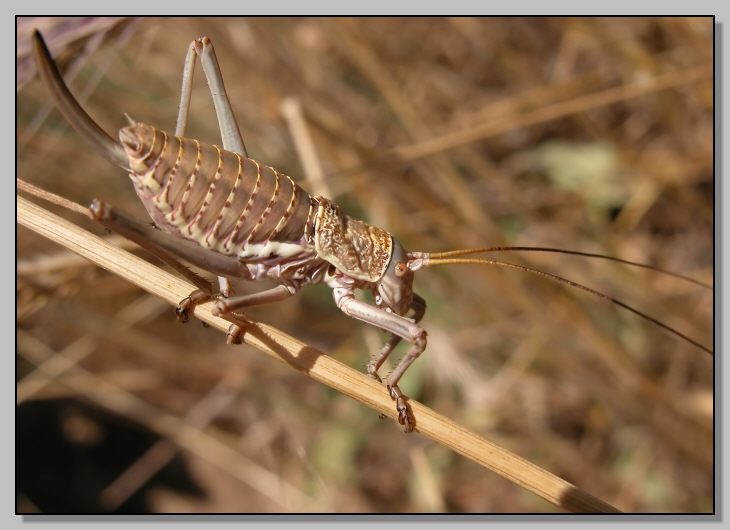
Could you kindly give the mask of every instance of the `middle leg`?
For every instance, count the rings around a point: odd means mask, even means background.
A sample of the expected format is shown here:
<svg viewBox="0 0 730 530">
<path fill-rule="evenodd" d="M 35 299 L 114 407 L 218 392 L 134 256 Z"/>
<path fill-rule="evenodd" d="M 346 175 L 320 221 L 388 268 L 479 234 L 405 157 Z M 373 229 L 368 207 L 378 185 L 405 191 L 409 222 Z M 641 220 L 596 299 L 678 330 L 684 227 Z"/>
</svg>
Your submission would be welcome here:
<svg viewBox="0 0 730 530">
<path fill-rule="evenodd" d="M 300 286 L 296 284 L 282 284 L 270 289 L 260 292 L 232 297 L 223 297 L 218 299 L 213 309 L 213 314 L 217 316 L 224 316 L 228 314 L 235 314 L 234 311 L 242 308 L 285 300 L 299 291 Z M 227 333 L 227 344 L 240 343 L 243 333 L 243 329 L 235 324 L 232 324 Z"/>
</svg>

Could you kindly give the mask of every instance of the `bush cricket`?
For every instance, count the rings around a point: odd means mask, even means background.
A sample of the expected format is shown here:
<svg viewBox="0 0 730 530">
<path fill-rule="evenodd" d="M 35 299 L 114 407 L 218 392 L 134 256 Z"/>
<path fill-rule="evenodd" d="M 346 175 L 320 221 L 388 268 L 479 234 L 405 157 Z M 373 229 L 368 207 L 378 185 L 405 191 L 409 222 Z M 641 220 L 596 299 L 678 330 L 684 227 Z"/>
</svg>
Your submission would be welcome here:
<svg viewBox="0 0 730 530">
<path fill-rule="evenodd" d="M 614 298 L 566 278 L 518 264 L 485 258 L 463 257 L 476 254 L 521 251 L 562 253 L 611 260 L 664 273 L 710 288 L 694 279 L 649 265 L 598 254 L 543 247 L 484 247 L 433 253 L 408 251 L 386 230 L 350 217 L 326 197 L 310 195 L 288 176 L 250 159 L 225 89 L 211 40 L 205 37 L 194 40 L 188 50 L 183 73 L 181 101 L 174 135 L 127 117 L 130 123 L 119 131 L 118 142 L 105 132 L 81 107 L 66 86 L 38 31 L 33 35 L 35 59 L 42 78 L 62 113 L 80 134 L 104 156 L 128 172 L 136 192 L 156 226 L 132 221 L 97 199 L 91 206 L 94 219 L 151 251 L 194 282 L 199 288 L 181 301 L 176 311 L 180 321 L 187 321 L 196 304 L 214 300 L 217 315 L 231 315 L 242 308 L 284 300 L 309 285 L 324 283 L 332 289 L 335 303 L 343 313 L 390 333 L 387 342 L 367 363 L 367 374 L 380 382 L 379 369 L 402 339 L 410 343 L 410 349 L 383 381 L 395 404 L 399 422 L 407 433 L 413 431 L 417 422 L 398 384 L 405 372 L 427 347 L 427 331 L 418 324 L 426 312 L 426 301 L 412 290 L 416 271 L 434 265 L 465 264 L 495 265 L 527 272 L 583 290 L 632 312 L 701 349 L 711 353 L 709 348 L 666 324 Z M 222 148 L 185 137 L 193 74 L 199 58 L 211 91 L 222 139 Z M 260 293 L 238 296 L 233 295 L 228 279 L 275 280 L 278 286 Z M 184 267 L 181 260 L 218 276 L 218 287 Z M 371 292 L 373 304 L 354 298 L 357 290 Z M 227 340 L 236 342 L 241 330 L 233 324 Z"/>
</svg>

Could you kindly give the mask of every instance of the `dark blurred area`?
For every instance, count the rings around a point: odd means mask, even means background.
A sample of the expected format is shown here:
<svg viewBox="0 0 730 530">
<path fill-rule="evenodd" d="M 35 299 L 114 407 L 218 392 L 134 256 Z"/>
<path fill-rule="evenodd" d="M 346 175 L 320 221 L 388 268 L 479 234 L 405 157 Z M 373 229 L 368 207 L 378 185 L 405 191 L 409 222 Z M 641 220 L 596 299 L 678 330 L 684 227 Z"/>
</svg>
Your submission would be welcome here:
<svg viewBox="0 0 730 530">
<path fill-rule="evenodd" d="M 150 500 L 155 489 L 166 489 L 176 493 L 198 497 L 204 496 L 188 472 L 183 458 L 177 454 L 137 490 L 115 506 L 98 493 L 120 476 L 158 441 L 159 437 L 145 427 L 76 399 L 55 399 L 51 400 L 35 400 L 21 404 L 17 409 L 18 439 L 22 441 L 18 448 L 16 466 L 19 471 L 17 488 L 22 496 L 19 500 L 18 510 L 24 512 L 37 510 L 44 513 L 148 513 L 155 510 Z"/>
<path fill-rule="evenodd" d="M 17 177 L 86 205 L 97 196 L 141 220 L 147 216 L 124 173 L 96 155 L 55 110 L 28 57 L 30 32 L 39 27 L 76 95 L 100 124 L 112 134 L 127 122 L 124 115 L 173 131 L 184 58 L 192 38 L 211 37 L 250 156 L 290 175 L 308 191 L 328 196 L 350 213 L 391 231 L 410 250 L 437 251 L 488 245 L 548 246 L 608 254 L 659 266 L 713 283 L 713 19 L 671 18 L 86 18 L 18 18 Z M 171 307 L 20 226 L 17 241 L 17 511 L 22 512 L 556 512 L 555 506 L 417 434 L 405 436 L 397 424 L 246 346 L 226 346 L 224 336 L 195 322 L 180 326 Z M 713 508 L 713 357 L 644 320 L 590 295 L 515 271 L 462 265 L 418 273 L 415 288 L 427 301 L 428 348 L 406 374 L 401 387 L 406 394 L 626 512 L 712 512 Z M 538 268 L 584 283 L 636 307 L 712 348 L 713 292 L 662 274 L 574 256 L 506 254 L 491 257 Z M 381 333 L 341 314 L 326 287 L 318 285 L 283 303 L 252 309 L 249 313 L 353 367 L 362 368 L 385 339 Z M 214 110 L 201 68 L 197 69 L 187 134 L 209 143 L 219 142 Z M 322 169 L 320 179 L 298 155 L 290 114 L 300 108 Z M 72 213 L 51 209 L 146 258 L 144 253 Z M 236 282 L 237 293 L 260 291 L 262 286 Z"/>
</svg>

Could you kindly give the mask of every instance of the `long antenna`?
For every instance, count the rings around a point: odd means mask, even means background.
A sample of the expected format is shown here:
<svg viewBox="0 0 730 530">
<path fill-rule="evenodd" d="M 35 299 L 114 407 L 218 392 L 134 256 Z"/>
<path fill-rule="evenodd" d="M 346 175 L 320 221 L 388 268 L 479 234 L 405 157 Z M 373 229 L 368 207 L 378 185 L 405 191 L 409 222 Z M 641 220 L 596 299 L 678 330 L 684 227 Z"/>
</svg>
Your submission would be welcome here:
<svg viewBox="0 0 730 530">
<path fill-rule="evenodd" d="M 425 254 L 409 262 L 409 268 L 416 270 L 422 267 L 437 265 L 458 264 L 474 264 L 495 265 L 527 272 L 577 288 L 611 302 L 659 326 L 712 355 L 713 351 L 700 343 L 677 330 L 649 315 L 638 310 L 619 300 L 584 285 L 560 276 L 522 265 L 484 258 L 434 258 L 440 254 Z M 449 253 L 440 253 L 444 255 Z"/>
<path fill-rule="evenodd" d="M 438 259 L 480 253 L 518 251 L 523 251 L 559 253 L 586 257 L 603 259 L 651 270 L 686 281 L 707 289 L 712 289 L 711 285 L 700 281 L 693 278 L 648 264 L 627 260 L 607 255 L 547 247 L 517 246 L 499 246 L 495 247 L 472 248 L 429 254 L 430 258 L 434 258 Z"/>
</svg>

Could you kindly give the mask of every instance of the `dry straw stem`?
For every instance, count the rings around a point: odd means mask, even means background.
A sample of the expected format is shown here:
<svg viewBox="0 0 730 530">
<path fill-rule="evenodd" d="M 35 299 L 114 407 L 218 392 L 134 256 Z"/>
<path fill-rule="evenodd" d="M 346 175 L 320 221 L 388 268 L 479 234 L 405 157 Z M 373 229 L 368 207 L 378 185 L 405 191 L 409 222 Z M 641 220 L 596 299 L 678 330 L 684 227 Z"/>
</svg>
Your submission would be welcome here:
<svg viewBox="0 0 730 530">
<path fill-rule="evenodd" d="M 419 403 L 409 401 L 417 422 L 416 431 L 497 473 L 567 511 L 582 513 L 616 513 L 615 508 L 583 491 L 562 479 L 483 438 Z M 195 289 L 192 285 L 124 250 L 120 249 L 66 220 L 19 196 L 17 200 L 17 221 L 24 226 L 71 250 L 174 305 Z M 384 387 L 363 374 L 300 342 L 269 325 L 251 322 L 246 324 L 244 342 L 342 393 L 354 398 L 378 412 L 394 418 L 395 408 Z M 226 331 L 230 323 L 211 314 L 211 303 L 196 307 L 195 316 L 220 331 Z M 409 443 L 405 437 L 402 443 Z"/>
<path fill-rule="evenodd" d="M 397 146 L 393 151 L 404 160 L 414 160 L 506 132 L 542 123 L 565 116 L 585 112 L 592 109 L 643 96 L 654 92 L 682 86 L 711 78 L 713 74 L 713 64 L 704 64 L 697 66 L 667 73 L 646 81 L 642 81 L 629 85 L 624 85 L 585 95 L 542 107 L 534 111 L 518 116 L 511 115 L 508 117 L 474 125 L 420 142 L 409 145 Z"/>
</svg>

